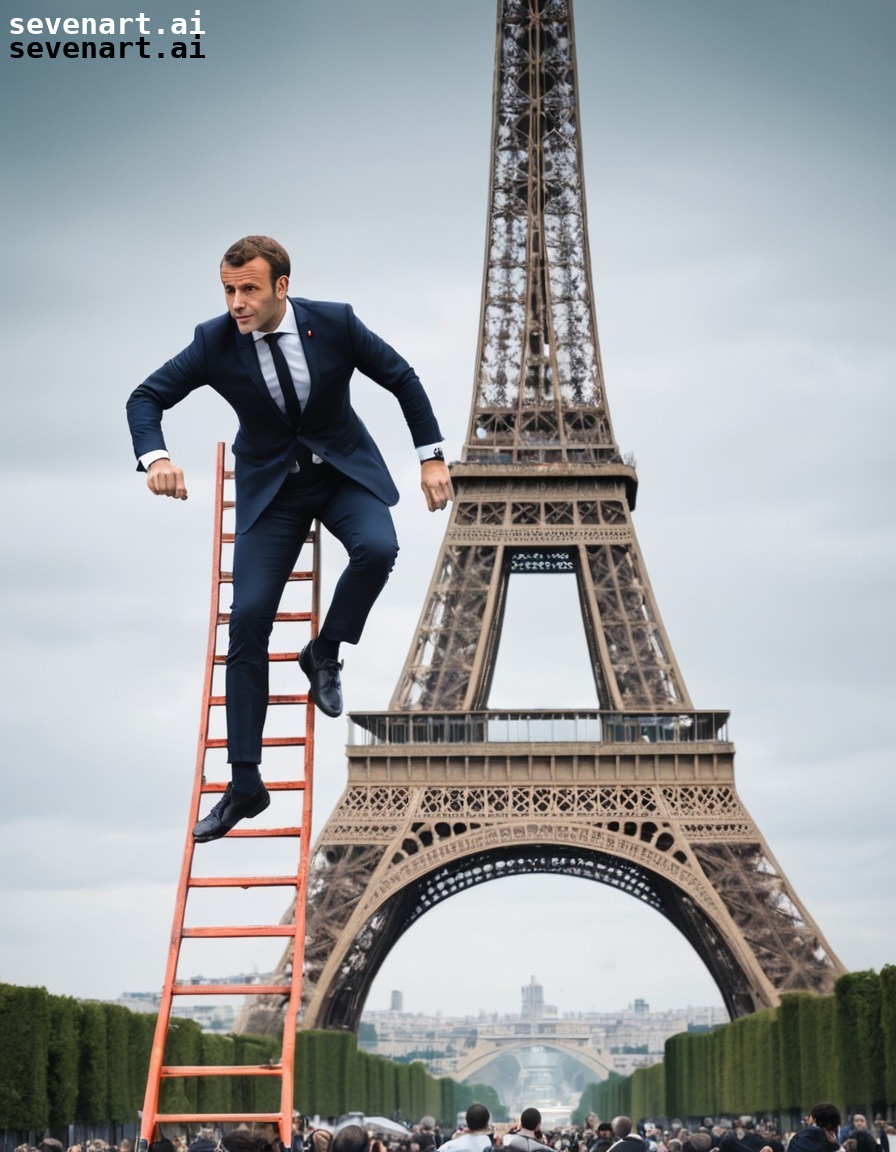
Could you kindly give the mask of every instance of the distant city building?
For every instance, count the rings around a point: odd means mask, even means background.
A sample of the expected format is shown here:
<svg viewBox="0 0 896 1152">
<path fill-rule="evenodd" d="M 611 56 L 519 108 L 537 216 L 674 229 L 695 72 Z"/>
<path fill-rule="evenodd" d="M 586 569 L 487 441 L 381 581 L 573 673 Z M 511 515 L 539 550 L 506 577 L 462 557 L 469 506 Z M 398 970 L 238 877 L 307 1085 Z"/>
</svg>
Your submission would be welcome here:
<svg viewBox="0 0 896 1152">
<path fill-rule="evenodd" d="M 543 986 L 532 976 L 528 985 L 521 988 L 522 1004 L 521 1012 L 522 1018 L 536 1024 L 540 1021 L 544 1013 Z"/>
<path fill-rule="evenodd" d="M 686 1031 L 706 1031 L 728 1022 L 728 1014 L 722 1006 L 684 1008 L 651 1013 L 648 1000 L 639 998 L 625 1008 L 606 1012 L 559 1012 L 557 1006 L 545 1004 L 543 987 L 533 975 L 528 985 L 522 987 L 520 1015 L 483 1012 L 458 1018 L 392 1008 L 387 1011 L 364 1011 L 361 1021 L 373 1027 L 365 1030 L 365 1050 L 396 1060 L 420 1059 L 434 1076 L 451 1075 L 462 1065 L 467 1054 L 480 1043 L 490 1041 L 501 1047 L 557 1044 L 584 1046 L 601 1057 L 606 1066 L 624 1076 L 638 1068 L 650 1066 L 663 1060 L 665 1041 L 669 1036 Z"/>
<path fill-rule="evenodd" d="M 179 1000 L 172 1006 L 171 1016 L 194 1020 L 205 1031 L 227 1034 L 233 1030 L 239 1006 L 232 1003 L 207 1003 L 208 997 L 201 1002 L 190 1003 Z M 114 1003 L 136 1012 L 157 1013 L 160 1007 L 160 994 L 145 992 L 124 992 Z"/>
<path fill-rule="evenodd" d="M 729 1021 L 723 1007 L 690 1007 L 653 1013 L 646 999 L 638 998 L 626 1008 L 607 1012 L 559 1013 L 557 1006 L 545 1004 L 543 987 L 534 976 L 521 989 L 521 1009 L 519 1014 L 484 1013 L 449 1018 L 440 1013 L 405 1012 L 402 990 L 392 990 L 389 1010 L 363 1012 L 359 1040 L 362 1050 L 398 1061 L 421 1060 L 434 1076 L 453 1075 L 477 1045 L 550 1047 L 552 1043 L 584 1048 L 599 1055 L 605 1065 L 623 1076 L 663 1060 L 665 1039 L 677 1033 L 707 1031 Z M 207 996 L 196 1003 L 180 999 L 171 1014 L 195 1020 L 205 1031 L 227 1033 L 233 1030 L 239 1006 L 233 1003 L 210 1003 Z M 153 1013 L 159 1010 L 160 996 L 157 992 L 124 992 L 115 1002 L 133 1011 Z M 198 975 L 185 982 L 199 984 L 218 981 Z M 256 973 L 242 977 L 245 982 L 265 979 Z"/>
</svg>

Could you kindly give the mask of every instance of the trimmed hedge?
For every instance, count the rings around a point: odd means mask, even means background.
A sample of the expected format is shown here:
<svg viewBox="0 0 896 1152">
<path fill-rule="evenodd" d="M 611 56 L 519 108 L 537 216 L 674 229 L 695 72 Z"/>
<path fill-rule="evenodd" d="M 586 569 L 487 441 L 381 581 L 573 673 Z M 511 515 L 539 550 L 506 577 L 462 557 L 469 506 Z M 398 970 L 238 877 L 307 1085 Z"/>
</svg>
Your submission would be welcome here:
<svg viewBox="0 0 896 1152">
<path fill-rule="evenodd" d="M 50 998 L 43 988 L 18 988 L 0 984 L 0 1034 L 4 1038 L 0 1048 L 0 1127 L 25 1130 L 35 1128 L 50 1118 L 47 1074 L 49 1058 L 50 1016 Z"/>
<path fill-rule="evenodd" d="M 44 989 L 0 985 L 0 1129 L 29 1132 L 76 1123 L 129 1123 L 143 1106 L 156 1016 L 133 1012 L 120 1006 L 53 996 Z M 493 1088 L 432 1078 L 421 1063 L 398 1064 L 359 1050 L 353 1032 L 299 1031 L 293 1075 L 295 1106 L 305 1113 L 331 1117 L 357 1110 L 390 1116 L 395 1111 L 416 1118 L 429 1113 L 448 1124 L 475 1099 L 484 1102 L 496 1117 L 505 1111 Z M 280 1111 L 280 1077 L 180 1077 L 162 1082 L 159 1103 L 161 1112 L 214 1113 Z M 176 1017 L 170 1021 L 164 1056 L 166 1064 L 201 1065 L 257 1065 L 280 1060 L 280 1038 L 203 1033 L 196 1022 Z"/>
<path fill-rule="evenodd" d="M 896 966 L 886 965 L 878 975 L 872 971 L 846 974 L 837 980 L 832 996 L 801 992 L 785 993 L 778 1008 L 741 1017 L 709 1033 L 673 1035 L 666 1042 L 663 1062 L 623 1078 L 612 1075 L 607 1080 L 587 1088 L 573 1117 L 581 1121 L 589 1111 L 604 1117 L 616 1115 L 700 1117 L 746 1113 L 770 1115 L 801 1111 L 820 1098 L 837 1102 L 843 1112 L 885 1113 L 896 1106 Z"/>
</svg>

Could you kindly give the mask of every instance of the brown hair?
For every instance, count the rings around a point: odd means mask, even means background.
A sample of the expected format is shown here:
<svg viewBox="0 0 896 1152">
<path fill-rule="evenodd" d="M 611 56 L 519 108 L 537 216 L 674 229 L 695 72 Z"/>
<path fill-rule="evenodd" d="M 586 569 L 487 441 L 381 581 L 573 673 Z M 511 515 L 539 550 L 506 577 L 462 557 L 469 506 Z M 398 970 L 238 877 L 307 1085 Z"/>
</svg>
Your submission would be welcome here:
<svg viewBox="0 0 896 1152">
<path fill-rule="evenodd" d="M 251 235 L 237 241 L 229 247 L 222 258 L 221 264 L 239 267 L 257 257 L 261 258 L 270 266 L 272 286 L 276 286 L 277 280 L 282 276 L 289 277 L 291 268 L 289 254 L 277 241 L 267 236 Z"/>
</svg>

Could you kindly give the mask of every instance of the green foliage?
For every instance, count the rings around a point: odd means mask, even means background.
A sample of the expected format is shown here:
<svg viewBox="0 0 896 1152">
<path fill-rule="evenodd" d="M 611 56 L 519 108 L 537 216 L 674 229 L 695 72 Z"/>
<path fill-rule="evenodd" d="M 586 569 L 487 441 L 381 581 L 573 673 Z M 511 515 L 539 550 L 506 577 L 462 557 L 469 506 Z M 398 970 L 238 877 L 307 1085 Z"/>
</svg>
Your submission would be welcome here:
<svg viewBox="0 0 896 1152">
<path fill-rule="evenodd" d="M 44 989 L 0 986 L 0 1129 L 37 1130 L 74 1123 L 129 1122 L 143 1105 L 156 1022 L 155 1017 L 110 1005 L 49 996 Z M 360 1050 L 352 1032 L 298 1032 L 294 1070 L 295 1106 L 304 1112 L 333 1118 L 350 1109 L 388 1115 L 397 1110 L 416 1120 L 429 1113 L 448 1124 L 475 1099 L 485 1103 L 495 1118 L 505 1117 L 504 1107 L 492 1088 L 433 1079 L 420 1062 L 402 1066 Z M 162 1080 L 158 1110 L 164 1113 L 279 1112 L 282 1084 L 279 1076 L 198 1076 Z M 259 1065 L 280 1062 L 280 1038 L 208 1035 L 193 1020 L 171 1019 L 165 1042 L 165 1065 Z"/>
<path fill-rule="evenodd" d="M 45 1124 L 49 1109 L 47 1091 L 47 1072 L 50 1020 L 49 997 L 44 988 L 21 988 L 0 984 L 0 1036 L 4 1037 L 0 1049 L 0 1128 L 25 1130 L 39 1128 Z"/>
<path fill-rule="evenodd" d="M 85 1001 L 81 1006 L 81 1058 L 79 1070 L 77 1120 L 87 1123 L 103 1121 L 109 1110 L 109 1068 L 106 1023 L 106 1018 L 102 1004 Z"/>
<path fill-rule="evenodd" d="M 302 1113 L 309 1115 L 319 1111 L 312 1103 L 314 1092 L 314 1068 L 312 1060 L 312 1031 L 301 1031 L 297 1033 L 294 1061 L 294 1107 Z"/>
<path fill-rule="evenodd" d="M 49 1014 L 49 1038 L 47 1068 L 48 1118 L 50 1127 L 68 1125 L 77 1114 L 80 1044 L 81 1005 L 74 998 L 50 996 L 48 1000 Z"/>
<path fill-rule="evenodd" d="M 842 1086 L 844 1102 L 849 1110 L 860 1107 L 872 1112 L 884 1105 L 884 1072 L 885 1064 L 883 1031 L 881 1021 L 882 1004 L 880 978 L 872 970 L 846 974 L 836 981 L 834 993 L 837 1009 L 837 1023 L 842 1042 L 841 1053 Z"/>
<path fill-rule="evenodd" d="M 595 1085 L 589 1085 L 583 1094 L 582 1101 L 586 1101 L 584 1113 L 592 1112 L 602 1117 L 609 1117 L 622 1114 L 631 1115 L 631 1077 L 623 1077 L 611 1071 L 607 1079 Z"/>
<path fill-rule="evenodd" d="M 896 966 L 886 966 L 878 976 L 872 972 L 852 973 L 837 980 L 834 995 L 822 996 L 807 992 L 785 993 L 778 1008 L 743 1017 L 709 1033 L 676 1035 L 666 1040 L 664 1064 L 639 1070 L 625 1079 L 612 1075 L 605 1082 L 587 1087 L 573 1116 L 580 1122 L 589 1111 L 604 1117 L 619 1114 L 693 1117 L 750 1112 L 769 1115 L 801 1111 L 815 1100 L 833 1099 L 846 1111 L 886 1112 L 896 1105 Z"/>
<path fill-rule="evenodd" d="M 780 1064 L 776 1012 L 766 1011 L 755 1015 L 756 1052 L 757 1060 L 754 1074 L 756 1085 L 757 1099 L 763 1101 L 762 1109 L 766 1113 L 774 1114 L 781 1110 L 780 1076 Z"/>
<path fill-rule="evenodd" d="M 131 1116 L 143 1107 L 148 1077 L 150 1059 L 156 1024 L 156 1016 L 137 1012 L 129 1012 L 128 1017 L 128 1029 L 130 1052 L 129 1070 L 130 1082 Z"/>
<path fill-rule="evenodd" d="M 809 1100 L 838 1099 L 838 1065 L 842 1063 L 836 1024 L 836 1007 L 834 997 L 821 997 L 807 992 L 800 1000 L 801 1079 L 803 1098 Z"/>
<path fill-rule="evenodd" d="M 277 1112 L 280 1106 L 281 1080 L 279 1076 L 247 1076 L 234 1078 L 232 1091 L 234 1104 L 237 1111 L 256 1112 Z M 233 1035 L 235 1065 L 258 1066 L 279 1062 L 281 1054 L 280 1038 Z"/>
<path fill-rule="evenodd" d="M 225 1076 L 201 1077 L 198 1082 L 198 1112 L 206 1114 L 216 1113 L 230 1113 L 236 1110 L 233 1101 L 234 1078 Z M 234 1037 L 207 1033 L 202 1033 L 200 1041 L 200 1056 L 202 1065 L 215 1066 L 230 1066 L 236 1062 Z"/>
<path fill-rule="evenodd" d="M 196 1065 L 200 1063 L 201 1041 L 201 1029 L 195 1021 L 173 1017 L 169 1023 L 164 1049 L 163 1063 L 167 1065 Z M 198 1111 L 198 1086 L 196 1077 L 179 1077 L 162 1080 L 159 1093 L 159 1111 L 163 1113 L 188 1113 Z"/>
<path fill-rule="evenodd" d="M 130 1011 L 118 1005 L 103 1004 L 102 1008 L 105 1018 L 106 1026 L 108 1073 L 109 1077 L 107 1095 L 108 1102 L 107 1115 L 102 1118 L 121 1124 L 131 1120 L 134 1114 L 131 1090 L 130 1065 L 131 1057 L 129 1026 Z"/>
<path fill-rule="evenodd" d="M 884 1097 L 889 1102 L 896 1102 L 896 965 L 887 965 L 881 969 L 879 976 L 881 993 L 881 1026 L 885 1056 L 884 1073 Z"/>
<path fill-rule="evenodd" d="M 666 1096 L 665 1085 L 665 1070 L 662 1062 L 649 1067 L 636 1069 L 629 1078 L 631 1083 L 630 1114 L 634 1117 L 645 1117 L 656 1114 L 663 1114 Z"/>
<path fill-rule="evenodd" d="M 779 1085 L 781 1106 L 785 1108 L 793 1107 L 793 1102 L 806 1099 L 802 1084 L 800 1032 L 800 1003 L 809 994 L 793 992 L 782 995 L 780 1004 L 777 1010 L 778 1058 L 780 1073 Z"/>
</svg>

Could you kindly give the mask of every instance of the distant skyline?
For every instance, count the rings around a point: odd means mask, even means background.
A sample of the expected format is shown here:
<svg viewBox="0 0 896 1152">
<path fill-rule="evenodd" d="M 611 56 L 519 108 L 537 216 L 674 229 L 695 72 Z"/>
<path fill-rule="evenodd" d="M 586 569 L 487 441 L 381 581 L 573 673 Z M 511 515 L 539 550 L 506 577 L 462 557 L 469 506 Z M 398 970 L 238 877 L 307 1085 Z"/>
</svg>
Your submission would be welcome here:
<svg viewBox="0 0 896 1152">
<path fill-rule="evenodd" d="M 475 366 L 488 187 L 495 3 L 427 0 L 271 0 L 253 9 L 222 0 L 202 10 L 204 59 L 15 59 L 6 54 L 0 74 L 8 275 L 1 284 L 7 363 L 0 468 L 5 524 L 0 580 L 5 681 L 0 703 L 5 772 L 0 821 L 0 980 L 98 999 L 161 986 L 192 780 L 205 653 L 214 443 L 232 441 L 236 420 L 215 395 L 196 395 L 166 417 L 166 434 L 192 489 L 186 505 L 152 499 L 135 471 L 123 413 L 129 390 L 189 341 L 195 324 L 224 310 L 216 272 L 221 253 L 240 234 L 270 232 L 293 252 L 293 294 L 352 302 L 359 316 L 410 359 L 429 390 L 455 460 L 466 430 Z M 896 347 L 896 151 L 893 146 L 895 7 L 889 0 L 577 0 L 575 15 L 591 258 L 607 396 L 620 449 L 637 457 L 640 486 L 634 524 L 670 640 L 697 708 L 730 709 L 738 791 L 789 880 L 848 969 L 896 963 L 894 662 Z M 669 922 L 635 899 L 586 880 L 528 875 L 485 885 L 434 907 L 397 943 L 377 976 L 366 1007 L 383 1008 L 400 988 L 410 1011 L 511 1011 L 532 971 L 575 1011 L 645 999 L 657 1008 L 721 1002 L 701 962 Z M 385 709 L 414 632 L 447 520 L 423 511 L 412 448 L 392 400 L 359 378 L 353 394 L 403 493 L 395 515 L 403 551 L 361 646 L 345 655 L 348 711 Z M 596 694 L 569 583 L 532 576 L 512 584 L 491 707 L 595 707 Z M 345 786 L 345 722 L 318 723 L 314 825 L 321 828 Z M 160 0 L 145 11 L 159 28 L 194 11 Z M 334 541 L 325 541 L 324 595 L 337 570 Z M 40 18 L 72 17 L 72 8 L 46 0 Z"/>
</svg>

